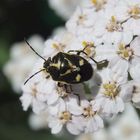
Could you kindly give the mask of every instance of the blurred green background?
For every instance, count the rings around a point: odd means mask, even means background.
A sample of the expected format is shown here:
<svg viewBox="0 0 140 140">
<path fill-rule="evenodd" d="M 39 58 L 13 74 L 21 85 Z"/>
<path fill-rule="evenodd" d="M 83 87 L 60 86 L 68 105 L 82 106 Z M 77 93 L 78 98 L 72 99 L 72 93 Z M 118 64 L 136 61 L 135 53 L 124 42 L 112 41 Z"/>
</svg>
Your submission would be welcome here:
<svg viewBox="0 0 140 140">
<path fill-rule="evenodd" d="M 31 130 L 27 122 L 29 114 L 31 111 L 29 110 L 28 112 L 24 112 L 21 106 L 21 104 L 19 100 L 20 95 L 15 93 L 10 85 L 10 83 L 7 78 L 6 78 L 2 72 L 2 68 L 9 58 L 9 54 L 11 45 L 15 42 L 23 41 L 24 37 L 28 38 L 28 37 L 32 35 L 37 34 L 41 35 L 44 39 L 46 39 L 56 27 L 60 26 L 65 24 L 65 22 L 59 17 L 49 8 L 47 0 L 0 0 L 0 140 L 48 140 L 53 140 L 62 139 L 62 138 L 62 137 L 58 137 L 52 136 L 49 130 L 45 130 L 35 131 Z M 63 139 L 64 139 L 68 139 L 64 137 L 63 135 Z"/>
</svg>

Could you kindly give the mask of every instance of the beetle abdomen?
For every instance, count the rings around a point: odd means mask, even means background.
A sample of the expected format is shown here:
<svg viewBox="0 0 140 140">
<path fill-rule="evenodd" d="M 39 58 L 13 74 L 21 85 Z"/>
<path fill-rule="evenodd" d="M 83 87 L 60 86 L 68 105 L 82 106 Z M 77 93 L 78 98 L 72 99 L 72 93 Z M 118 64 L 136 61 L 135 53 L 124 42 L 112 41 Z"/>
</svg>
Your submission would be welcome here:
<svg viewBox="0 0 140 140">
<path fill-rule="evenodd" d="M 86 67 L 80 67 L 80 69 L 81 70 L 77 71 L 72 72 L 72 71 L 64 75 L 61 75 L 58 79 L 58 81 L 62 81 L 70 84 L 74 84 L 81 83 L 85 81 L 87 81 L 91 78 L 93 74 L 93 70 L 90 64 L 86 64 Z"/>
<path fill-rule="evenodd" d="M 78 55 L 73 54 L 69 54 L 60 52 L 55 56 L 53 58 L 53 63 L 51 65 L 49 72 L 53 79 L 54 80 L 56 81 L 63 82 L 71 84 L 75 84 L 83 82 L 88 80 L 92 77 L 93 73 L 93 69 L 90 63 L 82 57 Z"/>
</svg>

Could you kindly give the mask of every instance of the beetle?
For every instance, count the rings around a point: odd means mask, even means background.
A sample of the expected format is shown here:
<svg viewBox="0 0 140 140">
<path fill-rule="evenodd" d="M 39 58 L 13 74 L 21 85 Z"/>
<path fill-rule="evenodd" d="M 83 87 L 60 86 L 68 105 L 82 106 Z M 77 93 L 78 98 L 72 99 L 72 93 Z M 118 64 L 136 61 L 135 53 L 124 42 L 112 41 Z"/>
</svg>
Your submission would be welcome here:
<svg viewBox="0 0 140 140">
<path fill-rule="evenodd" d="M 62 52 L 59 52 L 51 58 L 50 56 L 47 60 L 44 58 L 34 50 L 30 44 L 25 40 L 28 45 L 38 56 L 44 60 L 43 69 L 35 73 L 25 81 L 24 85 L 34 76 L 42 71 L 46 71 L 52 78 L 54 81 L 58 81 L 59 83 L 70 84 L 76 84 L 84 82 L 89 80 L 92 76 L 94 71 L 91 65 L 86 59 L 79 55 L 82 53 L 86 55 L 87 55 L 85 51 L 84 53 L 85 48 L 82 50 L 71 50 L 66 53 Z M 93 60 L 97 65 L 101 63 L 101 64 L 105 62 L 105 60 L 99 62 L 95 61 L 92 57 L 88 57 Z M 75 54 L 71 52 L 76 52 L 76 54 Z"/>
</svg>

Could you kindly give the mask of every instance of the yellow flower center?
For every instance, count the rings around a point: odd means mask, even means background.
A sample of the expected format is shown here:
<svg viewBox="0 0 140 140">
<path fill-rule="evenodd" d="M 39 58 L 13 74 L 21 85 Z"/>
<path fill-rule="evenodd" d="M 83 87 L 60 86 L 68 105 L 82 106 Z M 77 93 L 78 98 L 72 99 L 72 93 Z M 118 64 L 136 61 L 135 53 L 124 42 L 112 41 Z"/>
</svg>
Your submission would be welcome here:
<svg viewBox="0 0 140 140">
<path fill-rule="evenodd" d="M 114 98 L 118 93 L 118 88 L 115 82 L 111 83 L 110 82 L 108 83 L 103 84 L 104 91 L 104 95 L 108 96 L 112 98 Z"/>
<path fill-rule="evenodd" d="M 120 23 L 116 20 L 115 16 L 112 16 L 109 23 L 107 24 L 106 28 L 108 32 L 121 31 L 122 30 L 122 26 L 121 23 Z"/>
<path fill-rule="evenodd" d="M 83 40 L 82 45 L 84 47 L 84 51 L 89 57 L 93 56 L 91 57 L 95 56 L 96 53 L 95 50 L 94 42 L 90 42 L 84 41 Z"/>
<path fill-rule="evenodd" d="M 70 119 L 71 121 L 71 116 L 70 112 L 66 111 L 62 112 L 61 112 L 59 116 L 59 119 L 63 122 L 61 123 L 65 123 L 68 122 Z"/>
<path fill-rule="evenodd" d="M 63 49 L 65 48 L 65 45 L 60 43 L 58 44 L 54 43 L 53 42 L 52 47 L 59 51 L 62 51 L 63 53 Z"/>
<path fill-rule="evenodd" d="M 106 0 L 91 0 L 91 1 L 95 7 L 96 9 L 96 11 L 98 11 L 102 9 L 103 7 L 107 2 Z"/>
<path fill-rule="evenodd" d="M 134 5 L 136 6 L 131 7 L 129 11 L 128 12 L 130 16 L 136 19 L 140 18 L 140 7 L 138 5 Z"/>
<path fill-rule="evenodd" d="M 133 54 L 133 52 L 131 48 L 130 47 L 126 47 L 125 44 L 122 43 L 118 46 L 119 50 L 118 49 L 117 54 L 123 58 L 123 59 L 130 60 Z"/>
<path fill-rule="evenodd" d="M 93 116 L 97 113 L 92 110 L 92 106 L 88 106 L 90 107 L 84 108 L 84 113 L 83 114 L 85 118 L 93 117 Z"/>
</svg>

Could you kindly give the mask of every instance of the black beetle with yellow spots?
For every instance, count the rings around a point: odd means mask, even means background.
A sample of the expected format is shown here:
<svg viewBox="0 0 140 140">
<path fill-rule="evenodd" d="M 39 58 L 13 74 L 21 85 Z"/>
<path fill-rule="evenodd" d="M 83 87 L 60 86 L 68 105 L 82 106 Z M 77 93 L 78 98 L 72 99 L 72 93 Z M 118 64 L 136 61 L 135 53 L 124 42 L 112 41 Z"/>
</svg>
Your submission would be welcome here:
<svg viewBox="0 0 140 140">
<path fill-rule="evenodd" d="M 34 74 L 26 80 L 24 84 L 26 84 L 31 78 L 37 74 L 42 71 L 46 71 L 52 78 L 54 81 L 58 81 L 59 83 L 70 84 L 76 84 L 81 83 L 87 81 L 92 77 L 93 73 L 93 68 L 89 62 L 84 58 L 81 56 L 79 55 L 82 53 L 86 55 L 87 55 L 85 51 L 84 53 L 84 49 L 82 50 L 72 50 L 68 51 L 68 53 L 59 52 L 54 56 L 51 58 L 50 56 L 47 60 L 37 53 L 30 45 L 27 41 L 26 42 L 29 46 L 38 56 L 44 60 L 44 62 L 43 69 L 42 69 Z M 102 64 L 106 62 L 106 60 L 100 61 L 101 62 L 96 62 L 92 57 L 88 57 L 91 59 L 98 65 Z M 71 52 L 76 52 L 76 54 L 75 54 Z"/>
</svg>

